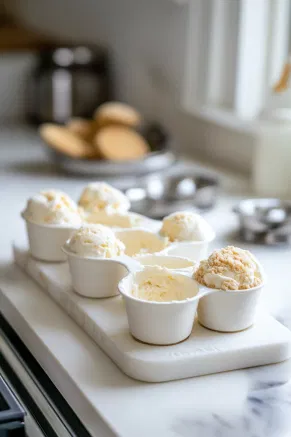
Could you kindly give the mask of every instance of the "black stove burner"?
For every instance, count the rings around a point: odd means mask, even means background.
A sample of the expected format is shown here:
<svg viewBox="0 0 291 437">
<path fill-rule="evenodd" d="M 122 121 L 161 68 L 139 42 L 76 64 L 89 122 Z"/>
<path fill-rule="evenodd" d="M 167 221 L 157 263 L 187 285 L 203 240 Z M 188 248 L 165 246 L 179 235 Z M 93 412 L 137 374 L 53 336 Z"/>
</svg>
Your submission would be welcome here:
<svg viewBox="0 0 291 437">
<path fill-rule="evenodd" d="M 0 437 L 5 436 L 25 437 L 24 424 L 24 418 L 25 414 L 23 410 L 18 403 L 10 390 L 1 376 L 0 377 Z"/>
</svg>

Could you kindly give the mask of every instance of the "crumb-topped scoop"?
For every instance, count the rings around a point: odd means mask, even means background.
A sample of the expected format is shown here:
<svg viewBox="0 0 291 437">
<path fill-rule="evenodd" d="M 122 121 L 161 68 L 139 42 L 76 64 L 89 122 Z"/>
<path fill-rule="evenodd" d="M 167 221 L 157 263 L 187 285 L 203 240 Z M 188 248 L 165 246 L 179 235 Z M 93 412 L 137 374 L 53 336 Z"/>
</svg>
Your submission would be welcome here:
<svg viewBox="0 0 291 437">
<path fill-rule="evenodd" d="M 258 263 L 254 256 L 248 251 L 233 246 L 229 246 L 222 249 L 216 250 L 211 254 L 207 260 L 201 261 L 198 269 L 194 274 L 194 278 L 201 284 L 211 288 L 226 290 L 246 290 L 258 286 L 263 282 L 262 277 Z"/>
</svg>

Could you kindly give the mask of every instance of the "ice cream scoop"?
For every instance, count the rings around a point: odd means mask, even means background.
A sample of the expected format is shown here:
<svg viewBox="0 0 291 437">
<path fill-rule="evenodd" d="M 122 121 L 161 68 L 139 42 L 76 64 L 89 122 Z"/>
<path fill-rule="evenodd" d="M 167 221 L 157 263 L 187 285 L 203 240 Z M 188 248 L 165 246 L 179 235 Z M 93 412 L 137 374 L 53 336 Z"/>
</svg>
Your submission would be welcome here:
<svg viewBox="0 0 291 437">
<path fill-rule="evenodd" d="M 223 290 L 243 290 L 255 287 L 262 283 L 262 275 L 258 263 L 253 255 L 248 251 L 233 246 L 229 246 L 222 249 L 216 250 L 211 254 L 207 260 L 201 261 L 198 270 L 194 273 L 194 277 L 199 283 L 208 287 Z"/>
<path fill-rule="evenodd" d="M 66 246 L 72 252 L 82 257 L 110 258 L 119 256 L 124 253 L 125 247 L 123 243 L 118 239 L 116 237 L 113 231 L 107 227 L 99 224 L 92 224 L 83 226 L 75 232 L 72 235 Z"/>
<path fill-rule="evenodd" d="M 212 229 L 208 223 L 199 215 L 195 213 L 187 211 L 181 212 L 176 212 L 165 217 L 163 220 L 162 226 L 160 232 L 164 236 L 168 237 L 171 242 L 184 241 L 203 241 L 212 239 L 214 233 Z"/>
<path fill-rule="evenodd" d="M 62 192 L 57 190 L 47 190 L 39 193 L 30 198 L 25 209 L 22 213 L 22 217 L 25 219 L 30 250 L 32 256 L 40 260 L 54 262 L 66 261 L 66 254 L 62 252 L 62 247 L 73 231 L 77 229 L 81 224 L 82 220 L 77 206 L 69 196 Z"/>
<path fill-rule="evenodd" d="M 104 182 L 94 182 L 87 185 L 87 186 L 82 193 L 79 202 L 79 206 L 82 207 L 86 215 L 90 218 L 90 214 L 102 211 L 104 211 L 109 214 L 113 214 L 118 212 L 121 213 L 128 211 L 130 207 L 130 203 L 127 197 L 120 191 L 116 189 L 108 184 Z"/>
<path fill-rule="evenodd" d="M 73 226 L 81 225 L 81 217 L 79 213 L 77 205 L 75 203 L 68 195 L 61 191 L 55 190 L 45 190 L 47 191 L 42 191 L 29 199 L 26 207 L 22 214 L 25 219 L 34 223 L 48 225 L 75 225 Z"/>
</svg>

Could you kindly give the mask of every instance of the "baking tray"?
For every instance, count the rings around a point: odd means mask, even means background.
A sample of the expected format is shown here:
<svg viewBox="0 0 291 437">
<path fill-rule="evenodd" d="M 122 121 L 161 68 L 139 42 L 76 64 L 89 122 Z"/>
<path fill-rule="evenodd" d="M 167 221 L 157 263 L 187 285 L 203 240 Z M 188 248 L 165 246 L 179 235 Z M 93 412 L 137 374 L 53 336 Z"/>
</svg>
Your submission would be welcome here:
<svg viewBox="0 0 291 437">
<path fill-rule="evenodd" d="M 125 306 L 121 296 L 104 299 L 94 299 L 84 298 L 78 295 L 72 290 L 68 263 L 44 263 L 33 259 L 25 248 L 14 247 L 14 261 L 31 277 L 38 283 L 41 287 L 107 354 L 125 374 L 135 379 L 150 382 L 160 382 L 255 366 L 283 361 L 291 356 L 291 332 L 272 317 L 264 313 L 260 314 L 255 325 L 244 331 L 228 334 L 211 331 L 199 325 L 196 320 L 191 335 L 187 340 L 178 344 L 169 346 L 152 346 L 136 341 L 129 332 Z"/>
</svg>

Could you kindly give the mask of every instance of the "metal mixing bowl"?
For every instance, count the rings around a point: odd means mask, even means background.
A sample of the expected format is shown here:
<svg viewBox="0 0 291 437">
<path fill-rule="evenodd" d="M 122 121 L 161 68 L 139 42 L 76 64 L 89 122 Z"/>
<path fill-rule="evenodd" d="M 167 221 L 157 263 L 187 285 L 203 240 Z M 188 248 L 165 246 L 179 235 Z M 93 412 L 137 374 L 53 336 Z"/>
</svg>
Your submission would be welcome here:
<svg viewBox="0 0 291 437">
<path fill-rule="evenodd" d="M 240 234 L 243 240 L 250 242 L 255 242 L 269 245 L 283 243 L 291 243 L 291 201 L 283 201 L 279 199 L 247 199 L 240 202 L 233 210 L 239 215 L 240 229 Z"/>
<path fill-rule="evenodd" d="M 214 177 L 207 176 L 191 172 L 185 174 L 167 175 L 163 176 L 157 175 L 147 178 L 144 182 L 133 188 L 127 190 L 126 193 L 130 200 L 134 211 L 156 218 L 160 218 L 173 212 L 180 210 L 196 210 L 200 211 L 212 208 L 216 202 L 218 186 L 218 180 Z"/>
</svg>

